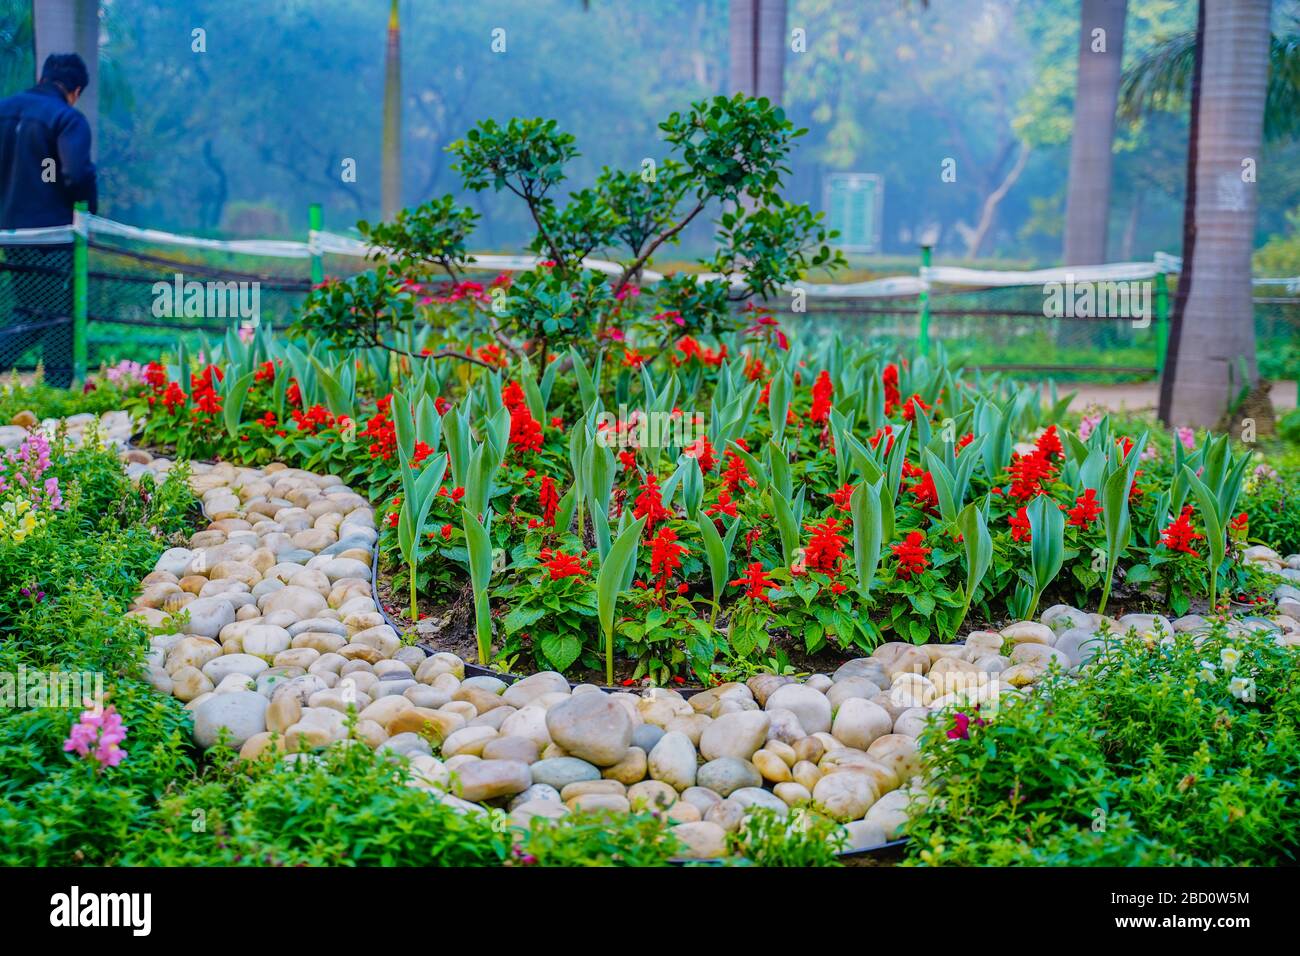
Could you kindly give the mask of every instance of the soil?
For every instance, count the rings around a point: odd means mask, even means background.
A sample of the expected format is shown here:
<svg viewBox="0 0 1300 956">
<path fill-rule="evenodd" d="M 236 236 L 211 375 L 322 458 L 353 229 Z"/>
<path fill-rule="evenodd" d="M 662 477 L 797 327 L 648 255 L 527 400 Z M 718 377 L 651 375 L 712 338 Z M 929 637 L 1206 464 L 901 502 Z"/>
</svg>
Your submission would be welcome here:
<svg viewBox="0 0 1300 956">
<path fill-rule="evenodd" d="M 467 580 L 453 600 L 437 600 L 421 594 L 418 605 L 420 622 L 415 628 L 421 646 L 433 652 L 452 652 L 468 663 L 477 663 L 478 655 L 471 588 Z M 802 636 L 782 629 L 772 633 L 770 652 L 783 651 L 796 673 L 832 673 L 842 664 L 865 653 L 856 649 L 847 652 L 835 647 L 827 647 L 813 655 L 807 652 Z M 376 583 L 376 595 L 385 613 L 392 619 L 400 634 L 412 629 L 409 611 L 409 595 L 405 576 L 395 579 L 381 567 Z M 1111 616 L 1117 618 L 1129 613 L 1169 613 L 1154 603 L 1148 593 L 1116 583 L 1108 608 Z M 1013 622 L 1008 618 L 988 621 L 973 610 L 961 629 L 965 633 L 980 630 L 998 630 Z M 614 686 L 620 686 L 635 673 L 636 661 L 616 657 L 614 669 Z M 583 669 L 571 672 L 571 682 L 604 685 L 604 670 Z M 706 690 L 706 685 L 688 677 L 674 688 L 686 690 Z M 1208 601 L 1193 601 L 1188 614 L 1208 613 Z M 1043 595 L 1039 608 L 1047 608 L 1058 602 L 1050 591 Z M 535 671 L 522 660 L 515 666 L 515 674 L 526 675 Z"/>
</svg>

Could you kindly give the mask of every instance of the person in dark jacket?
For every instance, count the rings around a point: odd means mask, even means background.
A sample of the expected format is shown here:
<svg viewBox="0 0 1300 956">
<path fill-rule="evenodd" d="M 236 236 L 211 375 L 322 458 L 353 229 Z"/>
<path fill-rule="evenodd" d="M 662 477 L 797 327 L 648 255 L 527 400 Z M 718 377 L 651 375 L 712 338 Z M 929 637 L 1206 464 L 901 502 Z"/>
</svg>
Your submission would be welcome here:
<svg viewBox="0 0 1300 956">
<path fill-rule="evenodd" d="M 91 160 L 91 129 L 84 115 L 73 108 L 89 81 L 86 65 L 77 54 L 52 54 L 45 60 L 39 84 L 26 91 L 0 100 L 0 229 L 25 229 L 72 224 L 74 203 L 86 201 L 91 212 L 97 212 L 96 170 Z M 66 388 L 72 380 L 72 245 L 61 243 L 47 245 L 13 244 L 1 247 L 5 258 L 0 273 L 9 277 L 10 295 L 6 297 L 0 281 L 0 368 L 33 364 L 38 347 L 49 383 Z"/>
</svg>

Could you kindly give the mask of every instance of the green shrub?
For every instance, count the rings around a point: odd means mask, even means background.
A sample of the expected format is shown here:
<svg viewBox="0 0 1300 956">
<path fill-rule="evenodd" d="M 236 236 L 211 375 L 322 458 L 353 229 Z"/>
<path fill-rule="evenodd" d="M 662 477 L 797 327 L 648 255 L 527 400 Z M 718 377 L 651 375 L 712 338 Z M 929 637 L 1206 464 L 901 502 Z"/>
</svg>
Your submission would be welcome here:
<svg viewBox="0 0 1300 956">
<path fill-rule="evenodd" d="M 953 722 L 935 721 L 921 742 L 931 780 L 924 809 L 908 825 L 911 863 L 997 865 L 1020 863 L 1041 865 L 1266 864 L 1296 860 L 1300 817 L 1295 768 L 1300 764 L 1300 682 L 1295 673 L 1295 649 L 1278 646 L 1269 634 L 1230 638 L 1219 624 L 1198 649 L 1189 633 L 1150 648 L 1136 639 L 1124 640 L 1091 667 L 1088 680 L 1058 678 L 982 725 L 972 720 L 968 738 L 948 739 Z M 1255 700 L 1243 699 L 1234 680 L 1253 680 Z M 1241 655 L 1231 671 L 1223 661 L 1224 653 Z"/>
<path fill-rule="evenodd" d="M 1300 468 L 1290 469 L 1280 468 L 1275 472 L 1267 466 L 1262 466 L 1263 470 L 1255 475 L 1247 484 L 1242 497 L 1242 507 L 1249 517 L 1249 536 L 1251 540 L 1266 543 L 1284 556 L 1300 552 L 1300 500 L 1294 492 L 1300 477 Z"/>
<path fill-rule="evenodd" d="M 593 811 L 573 814 L 559 820 L 535 818 L 513 854 L 515 863 L 550 867 L 597 866 L 641 867 L 666 865 L 683 851 L 680 843 L 657 814 L 612 814 Z"/>
<path fill-rule="evenodd" d="M 784 816 L 766 808 L 750 813 L 735 832 L 728 835 L 729 846 L 741 863 L 767 867 L 841 866 L 836 854 L 846 848 L 847 836 L 843 827 L 828 818 L 816 813 L 800 811 Z"/>
<path fill-rule="evenodd" d="M 406 769 L 363 746 L 335 746 L 317 757 L 289 762 L 270 757 L 251 763 L 236 763 L 229 751 L 208 753 L 209 770 L 176 793 L 165 797 L 123 857 L 122 863 L 146 865 L 305 865 L 460 866 L 497 864 L 506 858 L 511 843 L 507 831 L 490 818 L 460 813 L 440 803 L 428 792 L 405 785 Z"/>
</svg>

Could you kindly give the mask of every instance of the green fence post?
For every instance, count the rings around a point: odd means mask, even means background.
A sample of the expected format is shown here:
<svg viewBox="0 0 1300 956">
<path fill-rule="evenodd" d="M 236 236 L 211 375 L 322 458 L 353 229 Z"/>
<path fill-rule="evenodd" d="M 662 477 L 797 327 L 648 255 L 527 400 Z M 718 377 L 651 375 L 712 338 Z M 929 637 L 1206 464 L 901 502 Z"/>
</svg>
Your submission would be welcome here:
<svg viewBox="0 0 1300 956">
<path fill-rule="evenodd" d="M 920 355 L 924 356 L 928 354 L 930 315 L 929 293 L 928 286 L 920 291 L 918 298 L 919 327 L 918 332 L 918 347 Z M 932 247 L 924 244 L 921 248 L 921 261 L 922 275 L 924 279 L 924 271 L 931 266 L 932 256 Z"/>
<path fill-rule="evenodd" d="M 88 301 L 88 261 L 87 236 L 84 229 L 75 227 L 73 245 L 73 381 L 84 382 L 87 374 L 88 358 L 87 325 Z M 76 202 L 75 207 L 74 226 L 80 226 L 88 209 L 87 202 Z"/>
<path fill-rule="evenodd" d="M 1156 370 L 1158 378 L 1163 375 L 1165 365 L 1169 331 L 1169 311 L 1167 277 L 1162 271 L 1154 276 L 1155 290 L 1155 298 L 1154 305 L 1156 328 Z"/>
<path fill-rule="evenodd" d="M 309 207 L 309 229 L 314 232 L 318 232 L 322 230 L 323 221 L 322 208 L 319 203 L 312 203 Z M 322 260 L 319 251 L 313 250 L 311 257 L 311 277 L 313 285 L 320 284 L 324 278 Z"/>
</svg>

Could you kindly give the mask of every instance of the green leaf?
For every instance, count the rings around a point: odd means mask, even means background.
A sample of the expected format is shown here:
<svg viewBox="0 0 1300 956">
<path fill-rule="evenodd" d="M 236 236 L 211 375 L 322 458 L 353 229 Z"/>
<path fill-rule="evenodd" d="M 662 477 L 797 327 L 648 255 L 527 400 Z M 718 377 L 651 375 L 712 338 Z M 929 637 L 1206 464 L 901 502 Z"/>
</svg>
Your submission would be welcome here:
<svg viewBox="0 0 1300 956">
<path fill-rule="evenodd" d="M 631 559 L 646 521 L 644 517 L 635 521 L 620 534 L 611 547 L 609 553 L 601 563 L 597 578 L 597 603 L 600 626 L 605 637 L 606 679 L 608 684 L 613 684 L 613 648 L 614 616 L 617 600 L 628 564 Z"/>
<path fill-rule="evenodd" d="M 223 407 L 224 422 L 227 432 L 232 439 L 238 439 L 238 434 L 242 413 L 249 391 L 249 387 L 256 373 L 252 370 L 241 376 L 233 384 Z"/>
<path fill-rule="evenodd" d="M 544 608 L 527 605 L 517 605 L 508 612 L 503 619 L 503 625 L 507 634 L 512 634 L 535 623 L 547 614 Z"/>
<path fill-rule="evenodd" d="M 556 671 L 565 672 L 578 658 L 581 652 L 582 644 L 581 640 L 572 633 L 562 634 L 551 633 L 542 637 L 538 643 L 543 654 Z"/>
<path fill-rule="evenodd" d="M 488 590 L 492 573 L 492 555 L 491 540 L 485 527 L 469 509 L 462 507 L 462 522 L 470 558 L 469 562 L 475 609 L 476 633 L 480 666 L 486 666 L 490 658 L 491 637 L 492 631 Z"/>
<path fill-rule="evenodd" d="M 710 518 L 703 516 L 696 523 L 702 539 L 706 558 L 709 567 L 712 587 L 715 601 L 721 602 L 725 587 L 729 579 L 729 568 L 730 548 L 723 540 Z"/>
<path fill-rule="evenodd" d="M 861 480 L 854 489 L 850 499 L 850 508 L 853 520 L 853 538 L 854 556 L 859 592 L 865 598 L 869 595 L 883 549 L 884 533 L 882 508 L 883 478 L 871 484 Z"/>
</svg>

